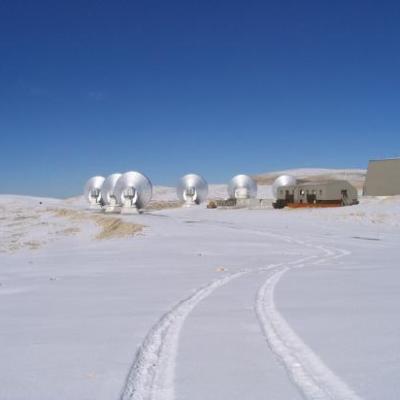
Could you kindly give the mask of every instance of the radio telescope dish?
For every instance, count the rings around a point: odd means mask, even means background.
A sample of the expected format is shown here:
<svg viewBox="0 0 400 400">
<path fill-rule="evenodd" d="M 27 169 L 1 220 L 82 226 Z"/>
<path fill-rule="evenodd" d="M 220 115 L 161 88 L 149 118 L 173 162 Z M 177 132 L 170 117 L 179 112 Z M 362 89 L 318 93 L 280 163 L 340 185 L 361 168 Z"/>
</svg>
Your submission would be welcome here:
<svg viewBox="0 0 400 400">
<path fill-rule="evenodd" d="M 150 201 L 152 197 L 152 182 L 144 175 L 135 171 L 130 171 L 122 174 L 115 185 L 114 194 L 118 204 L 121 205 L 121 213 L 134 213 L 145 207 Z"/>
<path fill-rule="evenodd" d="M 281 175 L 275 180 L 272 186 L 272 191 L 275 198 L 277 198 L 277 192 L 279 187 L 290 186 L 296 185 L 297 184 L 297 180 L 294 176 L 288 175 Z"/>
<path fill-rule="evenodd" d="M 184 201 L 186 206 L 190 206 L 192 205 L 199 204 L 207 199 L 208 193 L 208 184 L 205 179 L 201 176 L 196 174 L 187 174 L 180 179 L 177 186 L 177 196 L 179 200 Z"/>
<path fill-rule="evenodd" d="M 113 173 L 106 178 L 102 186 L 101 191 L 101 197 L 104 204 L 106 206 L 104 210 L 108 212 L 114 211 L 116 204 L 117 206 L 117 201 L 115 196 L 114 193 L 116 184 L 121 175 L 120 173 Z"/>
<path fill-rule="evenodd" d="M 105 178 L 101 176 L 94 176 L 87 181 L 85 185 L 84 192 L 84 197 L 88 202 L 89 203 L 91 208 L 96 208 L 100 207 L 101 203 L 101 189 L 104 182 Z"/>
<path fill-rule="evenodd" d="M 237 175 L 232 178 L 228 185 L 228 190 L 229 198 L 234 199 L 241 199 L 256 198 L 257 194 L 257 184 L 250 176 L 241 174 L 242 175 Z"/>
</svg>

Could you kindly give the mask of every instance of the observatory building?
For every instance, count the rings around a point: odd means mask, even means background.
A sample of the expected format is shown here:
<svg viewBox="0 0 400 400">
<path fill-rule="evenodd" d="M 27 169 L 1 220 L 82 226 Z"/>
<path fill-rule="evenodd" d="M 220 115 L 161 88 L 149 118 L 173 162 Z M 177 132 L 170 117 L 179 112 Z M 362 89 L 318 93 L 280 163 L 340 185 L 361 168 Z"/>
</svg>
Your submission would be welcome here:
<svg viewBox="0 0 400 400">
<path fill-rule="evenodd" d="M 90 207 L 95 209 L 100 208 L 102 204 L 101 191 L 105 178 L 101 176 L 94 176 L 87 181 L 84 188 L 84 197 L 87 201 L 89 203 Z"/>
<path fill-rule="evenodd" d="M 329 181 L 301 183 L 293 185 L 288 185 L 277 187 L 276 201 L 273 204 L 274 208 L 282 208 L 286 206 L 295 208 L 302 207 L 330 207 L 351 205 L 358 204 L 358 198 L 357 189 L 348 182 L 343 180 L 327 180 Z"/>
<path fill-rule="evenodd" d="M 369 162 L 363 194 L 367 196 L 385 196 L 400 195 L 400 157 L 395 159 L 373 160 Z"/>
<path fill-rule="evenodd" d="M 139 213 L 150 201 L 152 197 L 152 182 L 144 175 L 135 171 L 130 171 L 121 175 L 115 185 L 114 194 L 116 201 L 121 207 L 121 213 L 126 213 L 130 214 Z"/>
<path fill-rule="evenodd" d="M 186 207 L 188 207 L 199 204 L 206 200 L 208 195 L 208 184 L 205 179 L 201 176 L 196 174 L 187 174 L 180 179 L 177 186 L 177 196 L 179 200 L 183 201 Z"/>
</svg>

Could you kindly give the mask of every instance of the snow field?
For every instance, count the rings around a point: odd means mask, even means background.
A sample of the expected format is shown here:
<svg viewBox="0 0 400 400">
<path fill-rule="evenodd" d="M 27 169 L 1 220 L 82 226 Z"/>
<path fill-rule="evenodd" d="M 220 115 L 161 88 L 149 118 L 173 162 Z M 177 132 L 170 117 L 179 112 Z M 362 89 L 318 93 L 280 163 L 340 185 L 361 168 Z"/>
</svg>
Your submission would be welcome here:
<svg viewBox="0 0 400 400">
<path fill-rule="evenodd" d="M 39 212 L 38 218 L 14 218 L 36 215 L 31 205 L 36 200 L 9 197 L 0 198 L 3 215 L 1 229 L 12 239 L 15 232 L 31 239 L 41 238 L 42 244 L 34 249 L 24 246 L 0 254 L 0 360 L 0 399 L 110 399 L 205 400 L 219 398 L 259 400 L 267 396 L 276 399 L 371 399 L 376 398 L 397 399 L 400 362 L 393 350 L 400 346 L 398 333 L 399 273 L 396 267 L 399 234 L 398 199 L 363 199 L 361 206 L 330 210 L 208 210 L 204 208 L 163 210 L 137 216 L 123 216 L 124 222 L 145 225 L 144 230 L 135 236 L 96 240 L 99 227 L 86 220 L 67 220 L 52 211 Z M 45 199 L 54 207 L 82 210 L 79 204 Z M 80 228 L 74 235 L 52 235 L 61 228 Z"/>
</svg>

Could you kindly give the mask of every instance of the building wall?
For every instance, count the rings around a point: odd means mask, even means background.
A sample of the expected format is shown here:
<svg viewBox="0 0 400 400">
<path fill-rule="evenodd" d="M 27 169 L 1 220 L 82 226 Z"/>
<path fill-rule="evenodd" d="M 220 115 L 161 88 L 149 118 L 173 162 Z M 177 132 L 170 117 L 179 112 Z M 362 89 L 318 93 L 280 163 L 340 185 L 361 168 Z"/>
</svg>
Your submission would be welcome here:
<svg viewBox="0 0 400 400">
<path fill-rule="evenodd" d="M 364 195 L 371 196 L 383 196 L 400 195 L 400 159 L 391 159 L 389 160 L 378 160 L 370 161 L 369 163 L 364 190 Z"/>
<path fill-rule="evenodd" d="M 338 181 L 334 182 L 334 181 L 326 185 L 326 190 L 325 194 L 326 198 L 325 200 L 336 199 L 341 199 L 342 197 L 342 190 L 347 190 L 348 196 L 349 199 L 353 200 L 357 200 L 358 196 L 357 190 L 349 183 L 345 181 Z"/>
<path fill-rule="evenodd" d="M 358 196 L 357 191 L 353 186 L 346 181 L 328 181 L 323 183 L 308 183 L 285 187 L 278 189 L 278 199 L 285 199 L 285 191 L 288 190 L 290 194 L 294 193 L 294 202 L 297 203 L 301 201 L 306 202 L 307 200 L 307 193 L 316 195 L 316 201 L 323 201 L 342 200 L 342 190 L 347 190 L 349 200 L 356 201 Z M 304 191 L 304 195 L 301 195 L 301 191 Z"/>
</svg>

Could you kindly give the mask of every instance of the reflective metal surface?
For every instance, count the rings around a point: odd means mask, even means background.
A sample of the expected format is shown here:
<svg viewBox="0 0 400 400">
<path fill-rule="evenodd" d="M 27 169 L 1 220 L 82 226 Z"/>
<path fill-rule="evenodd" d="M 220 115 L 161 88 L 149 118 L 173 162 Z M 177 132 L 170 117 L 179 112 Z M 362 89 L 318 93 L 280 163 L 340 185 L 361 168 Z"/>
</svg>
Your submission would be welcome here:
<svg viewBox="0 0 400 400">
<path fill-rule="evenodd" d="M 152 197 L 152 184 L 148 177 L 138 172 L 134 171 L 130 171 L 121 175 L 116 184 L 114 190 L 114 194 L 117 200 L 117 203 L 121 205 L 126 205 L 126 200 L 130 200 L 132 205 L 137 207 L 139 209 L 144 208 L 150 201 Z"/>
<path fill-rule="evenodd" d="M 275 180 L 272 186 L 272 191 L 275 198 L 277 198 L 277 191 L 279 187 L 286 186 L 296 185 L 297 184 L 297 180 L 294 176 L 288 175 L 281 175 Z"/>
<path fill-rule="evenodd" d="M 109 175 L 105 180 L 102 186 L 101 191 L 101 197 L 103 201 L 106 205 L 110 205 L 111 200 L 113 196 L 115 199 L 114 193 L 115 187 L 118 180 L 121 176 L 122 174 L 118 173 L 114 173 L 114 174 Z"/>
<path fill-rule="evenodd" d="M 241 174 L 242 175 L 237 175 L 232 178 L 228 185 L 228 189 L 229 198 L 233 199 L 234 198 L 255 198 L 257 195 L 257 184 L 250 176 Z"/>
<path fill-rule="evenodd" d="M 105 178 L 101 176 L 94 176 L 87 181 L 84 188 L 84 197 L 89 204 L 99 204 L 101 197 L 101 189 L 103 184 L 105 180 Z"/>
<path fill-rule="evenodd" d="M 194 197 L 194 201 L 198 204 L 206 200 L 208 195 L 208 184 L 205 179 L 201 176 L 196 174 L 188 174 L 179 179 L 177 186 L 177 196 L 179 200 L 183 201 L 187 201 L 187 196 L 191 196 Z"/>
</svg>

